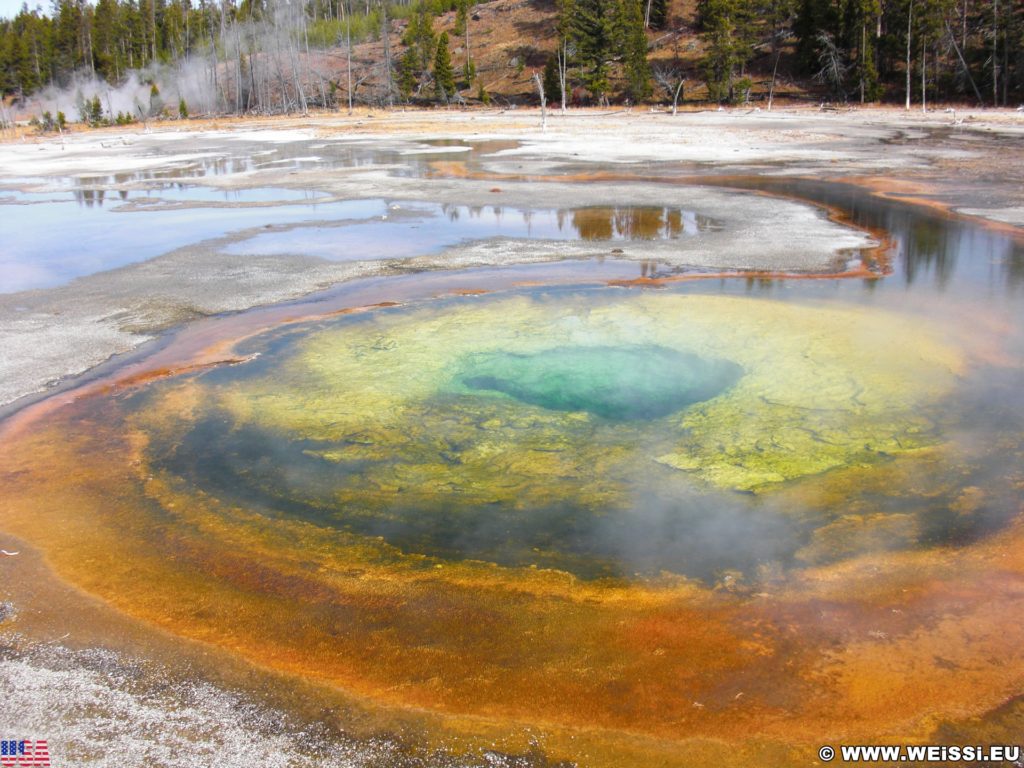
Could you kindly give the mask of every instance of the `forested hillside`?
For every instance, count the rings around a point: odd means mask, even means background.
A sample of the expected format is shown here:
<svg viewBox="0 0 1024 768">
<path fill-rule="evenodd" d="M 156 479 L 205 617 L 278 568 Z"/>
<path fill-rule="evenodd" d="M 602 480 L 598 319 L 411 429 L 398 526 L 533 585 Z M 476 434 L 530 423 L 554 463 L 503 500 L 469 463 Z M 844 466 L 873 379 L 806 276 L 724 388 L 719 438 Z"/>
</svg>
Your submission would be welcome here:
<svg viewBox="0 0 1024 768">
<path fill-rule="evenodd" d="M 221 0 L 97 0 L 56 0 L 49 11 L 25 7 L 14 19 L 0 21 L 0 87 L 6 100 L 75 107 L 65 118 L 99 123 L 143 119 L 155 114 L 286 112 L 358 104 L 525 102 L 538 98 L 532 75 L 537 72 L 549 102 L 570 104 L 688 100 L 737 103 L 788 94 L 832 101 L 920 103 L 921 98 L 989 105 L 1015 104 L 1024 97 L 1024 4 L 1019 0 L 698 0 L 560 0 L 500 0 L 472 5 L 468 0 L 421 0 L 415 3 L 374 0 Z"/>
</svg>

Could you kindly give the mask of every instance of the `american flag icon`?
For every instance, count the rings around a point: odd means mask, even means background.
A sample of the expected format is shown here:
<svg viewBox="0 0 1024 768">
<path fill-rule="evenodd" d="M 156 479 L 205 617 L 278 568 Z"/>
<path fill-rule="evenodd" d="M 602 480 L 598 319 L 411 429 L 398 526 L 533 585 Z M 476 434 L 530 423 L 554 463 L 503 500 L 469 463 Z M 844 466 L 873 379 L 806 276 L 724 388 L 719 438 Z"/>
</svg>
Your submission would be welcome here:
<svg viewBox="0 0 1024 768">
<path fill-rule="evenodd" d="M 5 768 L 50 768 L 51 764 L 48 749 L 48 744 L 46 740 L 0 740 L 0 767 Z"/>
</svg>

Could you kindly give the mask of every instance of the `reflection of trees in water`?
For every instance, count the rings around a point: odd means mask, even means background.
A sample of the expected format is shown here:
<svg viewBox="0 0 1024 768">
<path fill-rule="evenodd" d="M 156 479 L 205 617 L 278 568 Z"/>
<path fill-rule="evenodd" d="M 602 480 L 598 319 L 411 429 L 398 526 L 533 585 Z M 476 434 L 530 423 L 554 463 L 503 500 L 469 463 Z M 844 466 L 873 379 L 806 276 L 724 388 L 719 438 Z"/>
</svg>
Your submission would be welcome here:
<svg viewBox="0 0 1024 768">
<path fill-rule="evenodd" d="M 745 291 L 749 294 L 771 293 L 777 288 L 778 280 L 769 277 L 757 276 L 750 276 L 745 279 L 744 283 Z"/>
<path fill-rule="evenodd" d="M 613 228 L 613 209 L 588 208 L 573 210 L 572 215 L 572 226 L 583 240 L 594 240 L 611 239 Z"/>
<path fill-rule="evenodd" d="M 583 240 L 629 239 L 634 240 L 670 239 L 711 228 L 714 224 L 710 218 L 676 208 L 644 206 L 640 207 L 623 206 L 619 207 L 594 207 L 571 210 L 571 226 Z M 557 219 L 560 230 L 565 226 L 566 211 L 559 210 Z"/>
<path fill-rule="evenodd" d="M 616 235 L 626 239 L 653 239 L 659 236 L 666 236 L 678 235 L 681 216 L 669 216 L 668 209 L 638 208 L 620 208 L 615 210 L 613 219 Z M 671 231 L 674 223 L 675 230 Z"/>
<path fill-rule="evenodd" d="M 928 281 L 943 291 L 955 280 L 1016 288 L 1024 284 L 1024 244 L 1005 234 L 977 224 L 949 219 L 924 209 L 893 201 L 875 199 L 870 191 L 851 186 L 790 179 L 782 180 L 762 178 L 748 182 L 751 188 L 768 190 L 775 193 L 792 194 L 844 210 L 854 226 L 887 231 L 895 244 L 898 257 L 895 264 L 907 285 Z M 868 280 L 872 289 L 878 287 Z"/>
<path fill-rule="evenodd" d="M 1012 248 L 1005 258 L 1003 265 L 1004 278 L 1008 285 L 1015 288 L 1024 285 L 1024 247 L 1018 246 Z"/>
<path fill-rule="evenodd" d="M 1002 233 L 976 226 L 965 225 L 957 222 L 927 219 L 911 214 L 890 215 L 887 225 L 896 235 L 900 245 L 906 284 L 911 284 L 917 279 L 931 276 L 939 289 L 945 289 L 959 269 L 971 273 L 974 278 L 992 283 L 1004 283 L 1012 287 L 1024 284 L 1024 247 Z"/>
<path fill-rule="evenodd" d="M 95 206 L 102 206 L 104 201 L 105 190 L 83 189 L 78 189 L 73 191 L 74 198 L 79 205 L 91 208 Z"/>
<path fill-rule="evenodd" d="M 898 216 L 904 220 L 899 223 L 900 238 L 904 260 L 905 279 L 908 284 L 912 284 L 919 274 L 933 274 L 938 287 L 945 287 L 955 269 L 958 248 L 952 247 L 956 238 L 950 238 L 948 229 L 920 219 L 916 217 Z"/>
<path fill-rule="evenodd" d="M 181 179 L 188 180 L 205 176 L 216 176 L 248 172 L 259 165 L 251 156 L 230 158 L 212 158 L 200 159 L 177 165 L 160 167 L 149 170 L 142 170 L 116 173 L 108 175 L 80 176 L 76 181 L 83 186 L 119 186 L 139 182 L 159 180 Z"/>
</svg>

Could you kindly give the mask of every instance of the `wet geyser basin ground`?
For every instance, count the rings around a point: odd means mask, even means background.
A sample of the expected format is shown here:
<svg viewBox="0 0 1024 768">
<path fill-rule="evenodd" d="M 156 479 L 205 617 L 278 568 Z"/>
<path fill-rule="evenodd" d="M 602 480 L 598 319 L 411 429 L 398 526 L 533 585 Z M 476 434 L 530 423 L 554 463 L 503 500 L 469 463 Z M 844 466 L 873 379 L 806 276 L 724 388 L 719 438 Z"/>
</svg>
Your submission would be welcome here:
<svg viewBox="0 0 1024 768">
<path fill-rule="evenodd" d="M 4 402 L 140 342 L 83 348 L 82 328 L 151 335 L 200 315 L 128 361 L 113 361 L 0 423 L 0 547 L 21 553 L 0 559 L 1 731 L 48 737 L 64 764 L 106 764 L 112 744 L 123 762 L 142 765 L 243 764 L 418 766 L 789 766 L 813 764 L 821 743 L 1017 743 L 1024 711 L 1019 604 L 1024 591 L 1023 480 L 1024 246 L 1015 234 L 876 197 L 854 185 L 769 177 L 716 179 L 765 194 L 710 188 L 688 168 L 658 162 L 602 168 L 578 155 L 425 145 L 415 168 L 374 138 L 343 159 L 352 142 L 293 137 L 271 152 L 263 143 L 182 136 L 184 143 L 140 136 L 138 149 L 76 148 L 76 179 L 5 180 L 36 192 L 2 192 L 4 211 L 33 212 L 45 233 L 48 195 L 100 231 L 112 222 L 144 247 L 150 223 L 199 221 L 208 240 L 118 270 L 96 271 L 143 256 L 125 247 L 71 269 L 84 276 L 61 288 L 1 296 Z M 35 150 L 21 153 L 23 175 L 70 166 Z M 405 241 L 433 256 L 394 260 Z M 150 169 L 120 173 L 133 158 Z M 381 262 L 360 262 L 376 244 Z"/>
<path fill-rule="evenodd" d="M 731 292 L 534 288 L 496 294 L 443 299 L 283 325 L 234 345 L 235 363 L 181 373 L 76 402 L 2 445 L 7 529 L 40 545 L 61 575 L 123 611 L 182 636 L 217 645 L 262 666 L 339 687 L 382 711 L 420 712 L 439 744 L 471 749 L 515 733 L 510 749 L 540 737 L 547 755 L 598 765 L 647 764 L 716 765 L 736 753 L 764 765 L 790 764 L 820 741 L 921 740 L 999 705 L 1019 684 L 1021 630 L 1005 622 L 1006 601 L 1016 601 L 1024 546 L 1012 501 L 1017 475 L 997 470 L 1021 451 L 1014 436 L 980 439 L 962 399 L 971 355 L 952 324 L 932 316 L 841 301 L 780 300 Z"/>
</svg>

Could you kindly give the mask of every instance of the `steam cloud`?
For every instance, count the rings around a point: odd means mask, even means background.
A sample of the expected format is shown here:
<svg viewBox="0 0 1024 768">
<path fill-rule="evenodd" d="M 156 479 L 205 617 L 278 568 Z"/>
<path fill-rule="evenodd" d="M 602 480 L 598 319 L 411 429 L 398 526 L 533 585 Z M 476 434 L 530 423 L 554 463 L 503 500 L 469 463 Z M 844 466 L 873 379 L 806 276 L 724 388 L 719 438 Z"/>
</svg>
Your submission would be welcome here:
<svg viewBox="0 0 1024 768">
<path fill-rule="evenodd" d="M 149 116 L 151 106 L 151 84 L 156 84 L 161 102 L 176 111 L 179 100 L 183 98 L 192 113 L 213 112 L 217 106 L 217 93 L 211 81 L 211 62 L 200 56 L 173 64 L 153 64 L 141 70 L 133 70 L 122 84 L 114 85 L 89 72 L 78 72 L 66 87 L 49 86 L 26 99 L 24 111 L 37 116 L 48 110 L 53 116 L 59 111 L 64 113 L 70 122 L 82 119 L 80 109 L 83 102 L 99 96 L 105 116 L 112 117 L 120 113 L 128 113 L 139 119 L 140 113 Z"/>
</svg>

